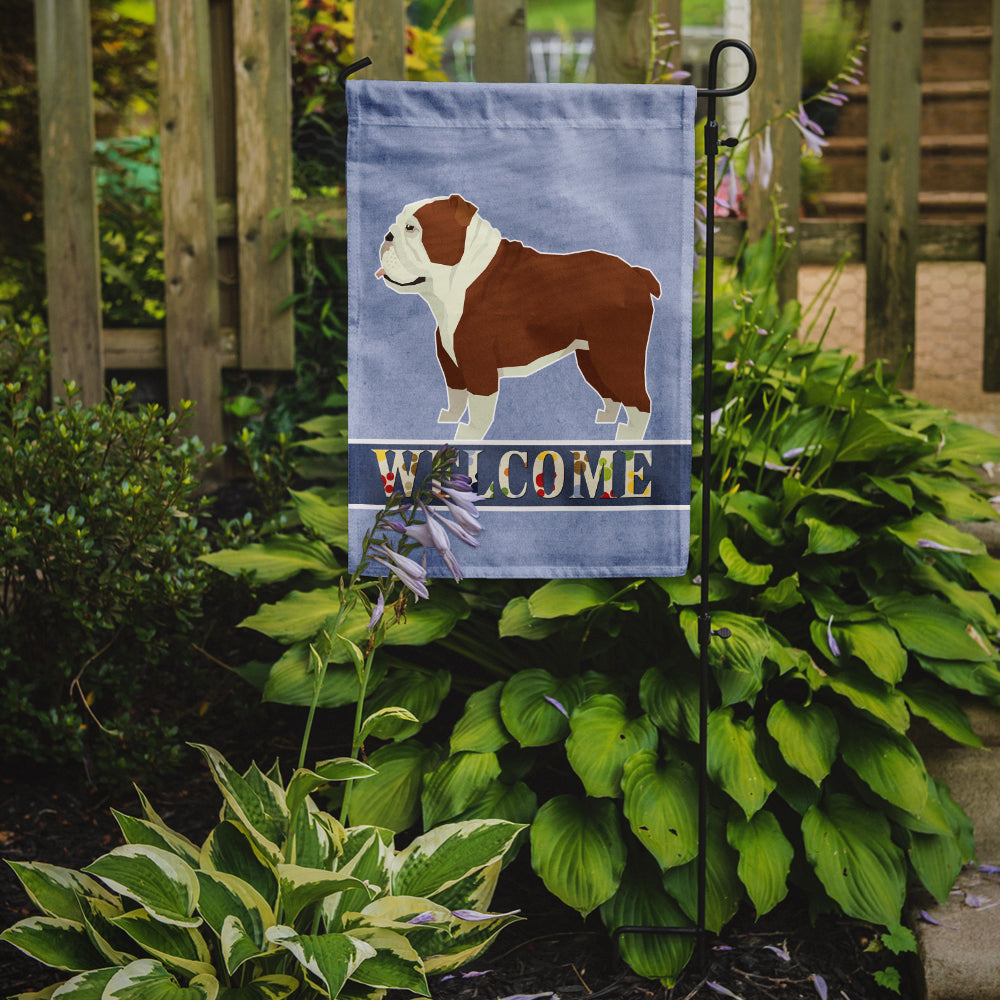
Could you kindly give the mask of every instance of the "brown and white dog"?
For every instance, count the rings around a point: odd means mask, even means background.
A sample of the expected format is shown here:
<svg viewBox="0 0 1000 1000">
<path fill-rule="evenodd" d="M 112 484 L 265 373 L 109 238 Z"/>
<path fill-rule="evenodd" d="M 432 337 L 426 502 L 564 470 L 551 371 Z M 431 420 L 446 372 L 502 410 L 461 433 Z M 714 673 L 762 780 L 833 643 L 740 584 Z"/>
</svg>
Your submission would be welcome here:
<svg viewBox="0 0 1000 1000">
<path fill-rule="evenodd" d="M 623 406 L 627 419 L 616 427 L 617 440 L 642 440 L 650 417 L 650 401 L 645 382 L 646 351 L 653 314 L 652 299 L 660 296 L 660 285 L 652 273 L 609 254 L 591 250 L 565 254 L 543 253 L 505 238 L 479 214 L 477 207 L 455 194 L 405 205 L 380 247 L 380 267 L 376 273 L 394 292 L 418 294 L 427 302 L 437 322 L 436 353 L 446 381 L 448 406 L 440 411 L 438 423 L 457 423 L 455 440 L 482 440 L 493 422 L 500 378 L 527 376 L 574 352 L 581 374 L 603 399 L 595 423 L 615 423 Z M 458 422 L 468 409 L 468 423 Z"/>
</svg>

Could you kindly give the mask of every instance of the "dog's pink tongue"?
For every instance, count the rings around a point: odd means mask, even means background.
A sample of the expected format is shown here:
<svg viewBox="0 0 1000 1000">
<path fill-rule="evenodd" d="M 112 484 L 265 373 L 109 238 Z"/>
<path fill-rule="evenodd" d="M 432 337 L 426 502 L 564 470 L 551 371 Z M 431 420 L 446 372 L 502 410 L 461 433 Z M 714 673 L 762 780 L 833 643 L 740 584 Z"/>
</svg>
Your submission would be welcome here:
<svg viewBox="0 0 1000 1000">
<path fill-rule="evenodd" d="M 377 272 L 375 272 L 375 277 L 378 278 L 385 276 L 386 272 L 384 268 L 379 268 Z"/>
</svg>

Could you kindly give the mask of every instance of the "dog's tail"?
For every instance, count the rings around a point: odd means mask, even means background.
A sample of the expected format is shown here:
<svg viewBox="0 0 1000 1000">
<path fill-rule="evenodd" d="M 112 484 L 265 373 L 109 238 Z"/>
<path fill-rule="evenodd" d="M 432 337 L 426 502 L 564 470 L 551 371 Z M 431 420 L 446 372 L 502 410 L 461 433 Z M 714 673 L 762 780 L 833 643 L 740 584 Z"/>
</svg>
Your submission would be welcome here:
<svg viewBox="0 0 1000 1000">
<path fill-rule="evenodd" d="M 649 293 L 652 297 L 658 299 L 661 294 L 661 287 L 657 279 L 648 269 L 637 267 L 633 267 L 633 269 L 641 279 Z"/>
</svg>

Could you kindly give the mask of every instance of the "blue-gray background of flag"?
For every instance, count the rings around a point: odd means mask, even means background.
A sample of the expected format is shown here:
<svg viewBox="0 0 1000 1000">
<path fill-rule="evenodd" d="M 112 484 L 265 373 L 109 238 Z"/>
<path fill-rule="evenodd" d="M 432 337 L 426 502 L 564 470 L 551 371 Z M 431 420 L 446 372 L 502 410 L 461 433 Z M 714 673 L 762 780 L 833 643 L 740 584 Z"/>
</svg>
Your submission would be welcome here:
<svg viewBox="0 0 1000 1000">
<path fill-rule="evenodd" d="M 689 524 L 691 411 L 690 388 L 694 186 L 694 88 L 673 86 L 452 84 L 348 81 L 349 479 L 351 562 L 355 563 L 381 487 L 373 447 L 431 449 L 454 438 L 455 425 L 437 423 L 447 390 L 435 353 L 435 318 L 420 296 L 395 294 L 375 277 L 383 237 L 406 203 L 458 193 L 506 238 L 551 254 L 594 249 L 650 270 L 660 282 L 647 355 L 646 381 L 653 409 L 641 448 L 655 451 L 648 477 L 657 488 L 647 501 L 606 501 L 607 506 L 568 497 L 541 500 L 528 489 L 520 504 L 482 502 L 480 548 L 459 553 L 465 574 L 482 577 L 679 575 L 686 571 Z M 527 377 L 501 379 L 495 419 L 482 445 L 526 452 L 530 470 L 534 455 L 547 448 L 590 448 L 588 455 L 615 448 L 615 425 L 593 423 L 600 401 L 570 356 Z M 447 573 L 432 552 L 429 573 Z"/>
</svg>

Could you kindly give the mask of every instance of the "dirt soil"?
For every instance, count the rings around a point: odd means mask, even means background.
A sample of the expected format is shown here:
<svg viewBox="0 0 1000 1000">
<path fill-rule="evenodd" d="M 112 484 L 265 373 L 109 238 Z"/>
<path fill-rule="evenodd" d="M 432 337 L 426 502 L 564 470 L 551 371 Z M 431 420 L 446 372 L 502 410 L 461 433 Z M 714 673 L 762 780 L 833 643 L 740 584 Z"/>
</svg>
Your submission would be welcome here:
<svg viewBox="0 0 1000 1000">
<path fill-rule="evenodd" d="M 877 986 L 872 975 L 891 964 L 902 972 L 901 996 L 918 995 L 909 967 L 884 951 L 865 950 L 874 941 L 873 929 L 855 921 L 825 918 L 811 927 L 803 900 L 789 900 L 755 926 L 751 913 L 741 913 L 720 937 L 705 940 L 705 970 L 689 967 L 672 990 L 636 976 L 617 957 L 595 914 L 585 922 L 547 893 L 523 855 L 502 875 L 494 907 L 502 911 L 520 908 L 526 920 L 503 931 L 490 950 L 469 968 L 449 977 L 431 977 L 434 1000 L 494 1000 L 511 997 L 635 1000 L 684 1000 L 725 996 L 754 1000 L 830 997 L 839 1000 L 886 1000 L 894 995 Z M 123 841 L 110 807 L 138 816 L 140 811 L 134 793 L 101 794 L 68 777 L 7 775 L 0 780 L 0 859 L 36 860 L 78 869 Z M 221 799 L 199 755 L 192 751 L 192 767 L 148 794 L 164 821 L 197 841 L 204 837 L 215 821 Z M 6 944 L 0 944 L 0 996 L 44 987 L 67 977 L 41 966 Z M 6 927 L 34 911 L 8 866 L 0 866 L 0 927 Z M 218 744 L 236 765 L 246 761 L 249 747 L 221 739 Z M 257 745 L 291 744 L 284 734 L 272 742 L 257 730 Z"/>
</svg>

